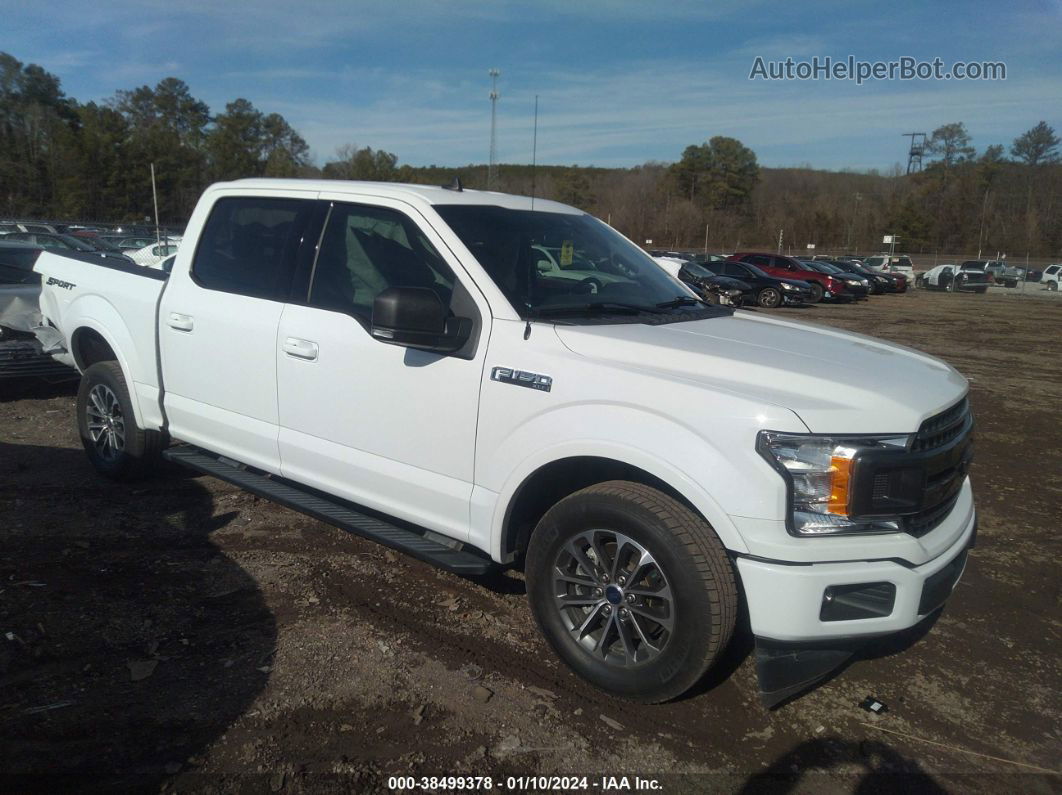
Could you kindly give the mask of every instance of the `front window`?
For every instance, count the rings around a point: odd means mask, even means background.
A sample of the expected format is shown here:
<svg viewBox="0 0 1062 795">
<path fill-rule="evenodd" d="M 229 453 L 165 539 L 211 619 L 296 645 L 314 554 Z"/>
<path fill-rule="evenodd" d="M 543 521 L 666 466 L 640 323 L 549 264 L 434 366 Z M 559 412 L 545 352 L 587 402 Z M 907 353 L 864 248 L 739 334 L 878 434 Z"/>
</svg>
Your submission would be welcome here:
<svg viewBox="0 0 1062 795">
<path fill-rule="evenodd" d="M 600 221 L 588 215 L 510 209 L 494 206 L 466 205 L 438 205 L 434 208 L 464 243 L 520 315 L 524 318 L 609 311 L 659 314 L 665 311 L 688 311 L 687 302 L 694 309 L 706 309 L 658 266 L 645 252 Z"/>
</svg>

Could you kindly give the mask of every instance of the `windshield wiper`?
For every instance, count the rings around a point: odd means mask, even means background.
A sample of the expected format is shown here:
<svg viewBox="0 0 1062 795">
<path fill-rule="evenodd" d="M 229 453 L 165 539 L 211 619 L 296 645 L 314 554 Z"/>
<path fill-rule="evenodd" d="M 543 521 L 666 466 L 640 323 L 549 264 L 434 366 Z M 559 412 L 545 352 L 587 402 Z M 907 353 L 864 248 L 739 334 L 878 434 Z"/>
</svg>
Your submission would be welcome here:
<svg viewBox="0 0 1062 795">
<path fill-rule="evenodd" d="M 543 316 L 588 313 L 617 313 L 638 314 L 642 313 L 659 314 L 662 307 L 647 306 L 617 302 L 591 302 L 587 304 L 545 307 L 539 307 L 532 310 L 532 316 Z"/>
<path fill-rule="evenodd" d="M 654 305 L 659 309 L 669 309 L 698 304 L 708 306 L 712 306 L 707 301 L 691 296 L 678 296 L 673 299 Z"/>
</svg>

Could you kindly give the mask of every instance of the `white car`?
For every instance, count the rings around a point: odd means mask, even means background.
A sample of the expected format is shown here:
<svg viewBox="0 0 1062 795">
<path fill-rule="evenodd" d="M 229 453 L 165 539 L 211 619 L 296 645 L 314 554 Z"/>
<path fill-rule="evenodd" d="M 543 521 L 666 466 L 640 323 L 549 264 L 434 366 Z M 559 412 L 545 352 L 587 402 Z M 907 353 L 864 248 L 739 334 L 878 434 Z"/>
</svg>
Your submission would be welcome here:
<svg viewBox="0 0 1062 795">
<path fill-rule="evenodd" d="M 593 685 L 630 700 L 660 703 L 693 687 L 725 650 L 742 615 L 752 629 L 764 703 L 776 704 L 832 670 L 864 639 L 912 628 L 943 605 L 962 573 L 977 524 L 968 468 L 973 424 L 964 376 L 930 355 L 844 331 L 703 305 L 617 230 L 579 210 L 556 202 L 471 190 L 342 181 L 253 179 L 211 186 L 200 199 L 171 269 L 97 267 L 47 251 L 34 264 L 42 279 L 42 311 L 83 374 L 75 413 L 86 454 L 99 473 L 118 480 L 138 475 L 163 456 L 434 564 L 468 575 L 515 564 L 524 570 L 531 613 L 556 654 Z M 537 269 L 541 251 L 559 248 L 616 277 L 590 293 L 582 282 Z"/>
<path fill-rule="evenodd" d="M 1062 264 L 1050 264 L 1044 270 L 1041 279 L 1042 284 L 1050 291 L 1057 291 L 1059 288 L 1060 280 L 1062 280 Z"/>
<path fill-rule="evenodd" d="M 156 242 L 134 251 L 126 251 L 125 255 L 141 266 L 155 268 L 161 267 L 162 262 L 177 252 L 179 245 L 178 241 L 167 239 L 160 243 Z"/>
<path fill-rule="evenodd" d="M 916 279 L 916 286 L 931 290 L 942 290 L 950 292 L 972 292 L 983 294 L 987 292 L 989 284 L 989 277 L 981 271 L 968 271 L 955 264 L 945 263 L 937 266 L 919 275 Z"/>
<path fill-rule="evenodd" d="M 914 280 L 914 268 L 911 259 L 905 255 L 898 255 L 881 254 L 865 258 L 863 262 L 863 267 L 872 270 L 902 273 L 907 276 L 909 280 Z"/>
</svg>

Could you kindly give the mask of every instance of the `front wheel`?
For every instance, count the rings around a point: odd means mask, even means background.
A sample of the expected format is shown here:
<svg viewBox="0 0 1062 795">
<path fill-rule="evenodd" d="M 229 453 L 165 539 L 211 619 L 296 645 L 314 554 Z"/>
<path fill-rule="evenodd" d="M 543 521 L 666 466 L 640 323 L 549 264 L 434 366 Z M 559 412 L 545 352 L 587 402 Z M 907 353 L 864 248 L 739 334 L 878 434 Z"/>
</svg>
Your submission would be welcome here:
<svg viewBox="0 0 1062 795">
<path fill-rule="evenodd" d="M 782 303 L 782 294 L 778 289 L 771 287 L 767 287 L 760 291 L 757 297 L 757 303 L 764 308 L 776 308 Z"/>
<path fill-rule="evenodd" d="M 128 480 L 147 475 L 160 458 L 163 442 L 161 432 L 142 429 L 137 425 L 127 385 L 120 366 L 114 361 L 104 361 L 92 365 L 85 370 L 80 383 L 76 408 L 79 433 L 88 458 L 98 472 L 114 480 Z"/>
<path fill-rule="evenodd" d="M 710 526 L 686 506 L 647 485 L 613 480 L 584 489 L 555 504 L 538 524 L 529 543 L 525 571 L 530 604 L 537 624 L 556 653 L 579 675 L 612 694 L 648 704 L 674 699 L 694 685 L 727 646 L 736 621 L 738 598 L 735 576 L 726 551 Z"/>
<path fill-rule="evenodd" d="M 1047 286 L 1048 291 L 1057 291 L 1058 287 L 1058 286 L 1057 282 L 1049 282 L 1048 281 Z"/>
<path fill-rule="evenodd" d="M 811 290 L 811 295 L 810 299 L 812 303 L 819 303 L 824 298 L 824 288 L 816 282 L 811 282 L 810 288 Z"/>
</svg>

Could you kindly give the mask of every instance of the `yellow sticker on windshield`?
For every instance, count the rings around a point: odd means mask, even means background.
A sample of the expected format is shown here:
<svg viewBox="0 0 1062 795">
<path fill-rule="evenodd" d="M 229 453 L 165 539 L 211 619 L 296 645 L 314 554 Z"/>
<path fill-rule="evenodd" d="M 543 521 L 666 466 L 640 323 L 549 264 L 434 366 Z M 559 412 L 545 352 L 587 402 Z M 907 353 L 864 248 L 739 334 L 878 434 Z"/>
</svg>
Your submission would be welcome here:
<svg viewBox="0 0 1062 795">
<path fill-rule="evenodd" d="M 560 253 L 560 261 L 559 263 L 561 267 L 568 267 L 572 264 L 573 260 L 574 249 L 572 241 L 563 241 Z"/>
</svg>

